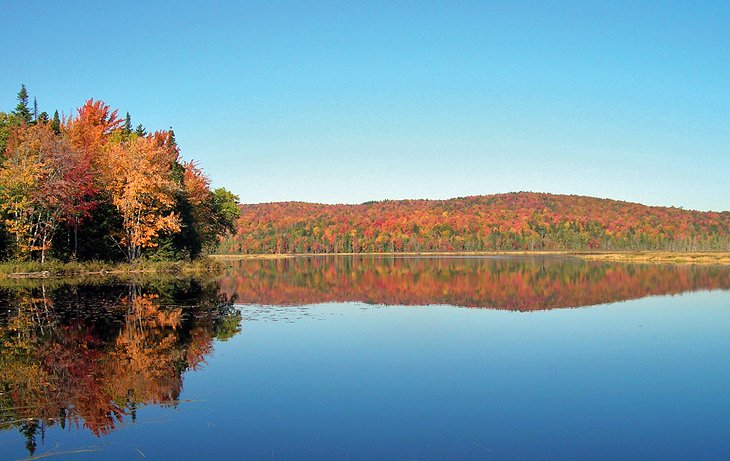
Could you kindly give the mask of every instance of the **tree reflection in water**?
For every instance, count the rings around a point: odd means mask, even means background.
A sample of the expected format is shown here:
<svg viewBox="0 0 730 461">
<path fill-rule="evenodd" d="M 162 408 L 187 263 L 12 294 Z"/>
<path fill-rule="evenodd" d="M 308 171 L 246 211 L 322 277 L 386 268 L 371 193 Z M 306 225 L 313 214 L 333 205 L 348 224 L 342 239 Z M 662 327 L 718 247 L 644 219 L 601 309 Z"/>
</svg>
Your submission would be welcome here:
<svg viewBox="0 0 730 461">
<path fill-rule="evenodd" d="M 588 306 L 640 298 L 653 295 L 667 295 L 699 290 L 730 289 L 730 269 L 726 266 L 663 265 L 655 264 L 629 264 L 594 262 L 565 257 L 419 257 L 361 256 L 328 256 L 234 261 L 221 283 L 222 290 L 242 304 L 293 305 L 354 301 L 390 305 L 418 305 L 441 304 L 469 307 L 525 311 Z"/>
<path fill-rule="evenodd" d="M 47 426 L 71 426 L 86 428 L 98 436 L 110 433 L 126 417 L 134 420 L 138 406 L 149 404 L 176 406 L 182 389 L 184 372 L 201 366 L 212 350 L 214 339 L 225 340 L 240 332 L 240 314 L 220 292 L 217 282 L 192 279 L 177 279 L 149 284 L 130 283 L 119 285 L 64 285 L 51 288 L 42 283 L 0 291 L 0 340 L 2 344 L 0 356 L 0 429 L 16 429 L 25 436 L 28 452 L 32 455 Z"/>
</svg>

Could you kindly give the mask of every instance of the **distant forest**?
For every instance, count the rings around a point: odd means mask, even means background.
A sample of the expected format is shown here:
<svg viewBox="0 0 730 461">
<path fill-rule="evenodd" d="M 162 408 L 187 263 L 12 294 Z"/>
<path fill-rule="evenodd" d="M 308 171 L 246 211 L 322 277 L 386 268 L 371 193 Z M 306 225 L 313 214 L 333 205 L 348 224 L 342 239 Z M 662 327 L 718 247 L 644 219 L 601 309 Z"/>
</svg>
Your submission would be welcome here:
<svg viewBox="0 0 730 461">
<path fill-rule="evenodd" d="M 149 132 L 140 124 L 133 128 L 129 113 L 123 118 L 102 101 L 89 99 L 72 116 L 61 118 L 58 113 L 39 112 L 36 99 L 31 105 L 27 89 L 23 85 L 17 96 L 17 106 L 10 112 L 0 112 L 0 259 L 44 261 L 50 257 L 60 260 L 134 260 L 144 256 L 153 259 L 192 259 L 213 248 L 225 232 L 232 230 L 239 213 L 237 197 L 225 189 L 210 190 L 210 180 L 193 161 L 183 161 L 172 129 Z"/>
<path fill-rule="evenodd" d="M 522 192 L 459 198 L 447 200 L 407 200 L 372 202 L 356 205 L 328 205 L 294 202 L 242 205 L 235 234 L 226 238 L 218 250 L 223 253 L 288 253 L 478 251 L 537 250 L 617 250 L 730 251 L 730 212 L 700 212 L 671 207 L 656 207 L 620 201 L 579 196 Z"/>
</svg>

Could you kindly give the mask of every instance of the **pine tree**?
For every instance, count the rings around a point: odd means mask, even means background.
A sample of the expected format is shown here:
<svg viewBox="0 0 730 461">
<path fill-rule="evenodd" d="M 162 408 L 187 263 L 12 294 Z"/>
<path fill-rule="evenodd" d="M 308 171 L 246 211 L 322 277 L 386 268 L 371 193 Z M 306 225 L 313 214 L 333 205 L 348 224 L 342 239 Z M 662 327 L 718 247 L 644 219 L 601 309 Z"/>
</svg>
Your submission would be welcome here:
<svg viewBox="0 0 730 461">
<path fill-rule="evenodd" d="M 132 130 L 131 116 L 130 115 L 128 111 L 126 114 L 124 126 L 124 133 L 127 135 L 131 134 Z"/>
<path fill-rule="evenodd" d="M 28 93 L 24 84 L 22 84 L 19 92 L 17 96 L 18 103 L 13 113 L 16 116 L 23 122 L 30 123 L 32 119 L 32 115 L 30 110 L 28 106 L 28 99 L 29 101 Z"/>
<path fill-rule="evenodd" d="M 146 131 L 143 125 L 141 123 L 139 124 L 138 124 L 135 130 L 135 133 L 139 136 L 141 137 L 146 135 Z"/>
<path fill-rule="evenodd" d="M 51 126 L 55 134 L 60 134 L 60 118 L 57 109 L 54 113 L 53 118 L 51 124 Z"/>
<path fill-rule="evenodd" d="M 33 110 L 33 121 L 36 122 L 37 122 L 38 118 L 38 108 L 37 99 L 38 98 L 34 97 Z"/>
</svg>

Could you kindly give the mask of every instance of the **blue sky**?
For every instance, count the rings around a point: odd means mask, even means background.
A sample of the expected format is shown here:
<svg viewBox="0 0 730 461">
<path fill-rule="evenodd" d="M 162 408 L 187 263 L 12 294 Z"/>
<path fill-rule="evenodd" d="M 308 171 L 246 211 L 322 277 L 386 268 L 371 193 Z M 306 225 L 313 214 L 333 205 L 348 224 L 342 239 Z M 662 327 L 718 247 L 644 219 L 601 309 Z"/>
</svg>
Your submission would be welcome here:
<svg viewBox="0 0 730 461">
<path fill-rule="evenodd" d="M 245 203 L 290 200 L 346 204 L 386 198 L 441 198 L 525 190 L 579 194 L 698 209 L 730 210 L 730 2 L 425 2 L 219 2 L 203 5 L 199 2 L 141 3 L 9 2 L 2 2 L 0 37 L 0 110 L 12 109 L 21 82 L 38 98 L 40 110 L 69 112 L 91 97 L 104 100 L 149 129 L 174 128 L 185 157 L 198 160 L 216 185 L 235 191 Z"/>
</svg>

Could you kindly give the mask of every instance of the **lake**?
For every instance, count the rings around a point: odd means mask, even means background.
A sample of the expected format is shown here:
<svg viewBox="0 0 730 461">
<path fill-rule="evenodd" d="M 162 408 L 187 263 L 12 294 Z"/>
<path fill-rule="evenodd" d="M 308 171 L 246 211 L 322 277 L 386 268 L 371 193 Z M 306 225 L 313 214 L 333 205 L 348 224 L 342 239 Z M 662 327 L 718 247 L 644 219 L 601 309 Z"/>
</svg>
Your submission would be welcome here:
<svg viewBox="0 0 730 461">
<path fill-rule="evenodd" d="M 223 274 L 203 278 L 175 277 L 120 281 L 107 278 L 72 284 L 57 280 L 3 282 L 0 289 L 0 459 L 357 459 L 729 459 L 730 447 L 730 266 L 653 265 L 589 262 L 567 257 L 426 257 L 326 256 L 229 261 Z"/>
</svg>

